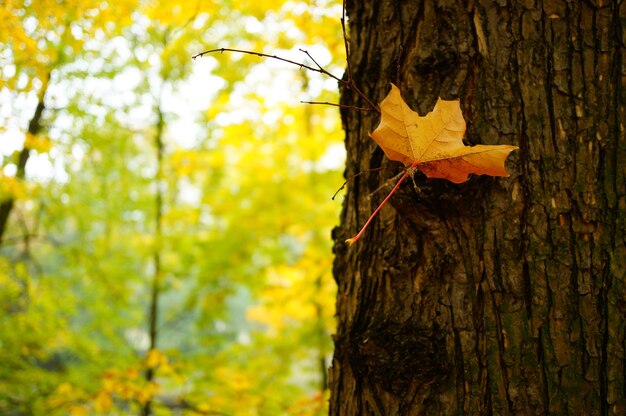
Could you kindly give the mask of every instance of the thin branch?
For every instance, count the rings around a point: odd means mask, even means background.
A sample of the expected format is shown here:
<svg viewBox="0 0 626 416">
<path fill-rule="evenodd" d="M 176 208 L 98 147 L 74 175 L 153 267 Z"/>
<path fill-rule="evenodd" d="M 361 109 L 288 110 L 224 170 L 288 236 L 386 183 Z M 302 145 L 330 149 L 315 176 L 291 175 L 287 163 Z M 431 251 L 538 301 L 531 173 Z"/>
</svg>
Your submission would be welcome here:
<svg viewBox="0 0 626 416">
<path fill-rule="evenodd" d="M 377 105 L 372 102 L 366 95 L 361 92 L 359 88 L 355 85 L 350 61 L 350 51 L 348 37 L 346 29 L 346 0 L 343 0 L 342 7 L 342 16 L 341 21 L 342 29 L 342 33 L 344 41 L 344 45 L 346 54 L 346 59 L 348 75 L 348 81 L 341 82 L 348 87 L 360 97 L 364 100 L 367 105 L 374 110 L 377 114 L 381 114 L 380 110 Z"/>
<path fill-rule="evenodd" d="M 299 48 L 299 51 L 305 54 L 319 69 L 325 73 L 327 72 L 312 56 L 307 50 Z M 339 81 L 340 79 L 337 77 L 331 74 L 329 74 L 331 77 Z"/>
<path fill-rule="evenodd" d="M 382 113 L 381 112 L 377 105 L 376 105 L 362 92 L 360 90 L 352 81 L 350 82 L 346 82 L 342 80 L 342 83 L 347 86 L 360 97 L 364 100 L 369 107 L 375 112 L 380 115 Z"/>
<path fill-rule="evenodd" d="M 342 16 L 341 21 L 344 44 L 346 55 L 348 78 L 349 82 L 352 83 L 353 79 L 352 71 L 350 62 L 349 43 L 345 24 L 346 18 L 346 0 L 343 0 L 342 9 Z"/>
<path fill-rule="evenodd" d="M 192 56 L 192 60 L 210 53 L 221 52 L 219 53 L 228 52 L 233 52 L 247 54 L 262 57 L 274 59 L 292 64 L 297 66 L 302 69 L 306 69 L 315 72 L 321 73 L 329 76 L 335 79 L 339 79 L 337 77 L 325 70 L 312 67 L 305 64 L 294 61 L 274 55 L 267 54 L 253 51 L 244 50 L 229 48 L 221 48 L 217 49 L 208 50 Z"/>
<path fill-rule="evenodd" d="M 324 105 L 335 106 L 337 107 L 355 110 L 360 111 L 373 112 L 372 108 L 359 107 L 328 102 L 308 101 L 301 101 L 299 102 L 305 104 Z"/>
<path fill-rule="evenodd" d="M 297 66 L 301 69 L 305 69 L 325 75 L 335 80 L 340 84 L 349 89 L 359 96 L 374 112 L 380 115 L 381 113 L 380 109 L 355 85 L 350 60 L 350 51 L 346 28 L 346 1 L 344 0 L 342 7 L 342 14 L 341 21 L 346 57 L 348 76 L 348 80 L 341 79 L 330 72 L 320 65 L 312 56 L 309 52 L 303 49 L 298 49 L 302 52 L 317 66 L 315 67 L 274 55 L 258 52 L 246 50 L 230 48 L 220 48 L 205 51 L 192 56 L 192 60 L 198 58 L 210 53 L 222 52 L 233 52 L 251 55 L 278 60 L 284 62 Z"/>
<path fill-rule="evenodd" d="M 357 177 L 363 174 L 372 172 L 392 169 L 396 169 L 400 168 L 404 170 L 405 168 L 398 166 L 385 166 L 387 167 L 382 167 L 364 170 L 350 176 L 334 194 L 331 199 L 334 200 L 338 193 L 345 188 L 346 185 Z M 388 181 L 380 187 L 374 193 L 383 187 Z M 403 174 L 405 172 L 401 172 L 398 176 Z M 396 177 L 389 180 L 394 180 L 397 176 Z"/>
<path fill-rule="evenodd" d="M 43 80 L 43 83 L 38 94 L 38 102 L 33 115 L 29 122 L 28 128 L 27 132 L 32 135 L 38 135 L 42 128 L 42 122 L 44 110 L 46 109 L 46 96 L 51 80 L 52 70 L 49 70 Z M 10 197 L 0 202 L 0 247 L 2 244 L 3 238 L 8 226 L 9 217 L 14 207 L 15 201 L 15 197 Z M 18 155 L 17 159 L 17 171 L 14 177 L 21 180 L 25 179 L 26 170 L 26 166 L 30 156 L 30 149 L 25 145 Z"/>
<path fill-rule="evenodd" d="M 347 81 L 339 78 L 321 66 L 312 58 L 313 62 L 317 65 L 317 68 L 298 62 L 275 55 L 272 55 L 259 52 L 238 49 L 230 48 L 220 48 L 216 49 L 208 50 L 192 56 L 192 60 L 210 53 L 222 52 L 233 52 L 251 55 L 278 60 L 284 62 L 297 66 L 304 69 L 322 74 L 334 79 L 339 83 L 347 87 L 359 96 L 372 110 L 378 114 L 380 114 L 380 109 L 360 91 L 352 81 Z M 303 52 L 310 57 L 310 54 L 304 50 L 300 50 Z"/>
</svg>

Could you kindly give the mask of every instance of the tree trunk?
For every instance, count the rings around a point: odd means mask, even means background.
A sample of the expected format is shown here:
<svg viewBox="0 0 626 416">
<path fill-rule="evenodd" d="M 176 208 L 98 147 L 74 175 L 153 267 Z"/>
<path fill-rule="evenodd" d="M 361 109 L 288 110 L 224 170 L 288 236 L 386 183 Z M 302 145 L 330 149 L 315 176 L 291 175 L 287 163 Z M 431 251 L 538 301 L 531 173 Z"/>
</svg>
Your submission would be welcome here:
<svg viewBox="0 0 626 416">
<path fill-rule="evenodd" d="M 38 134 L 42 127 L 41 122 L 45 108 L 45 98 L 48 88 L 51 76 L 51 71 L 49 71 L 43 81 L 43 84 L 38 95 L 38 103 L 28 126 L 27 133 L 34 136 Z M 2 245 L 6 231 L 8 227 L 8 221 L 15 204 L 15 200 L 12 196 L 0 203 L 0 246 Z M 30 156 L 30 150 L 26 145 L 19 153 L 17 157 L 17 167 L 15 177 L 20 180 L 24 180 L 26 173 L 26 165 Z"/>
<path fill-rule="evenodd" d="M 447 99 L 459 98 L 468 127 L 466 139 L 469 144 L 512 144 L 521 147 L 507 161 L 510 178 L 475 176 L 462 185 L 415 175 L 419 193 L 407 180 L 356 245 L 349 248 L 343 240 L 354 235 L 394 183 L 388 181 L 398 170 L 375 171 L 358 177 L 349 184 L 340 227 L 334 231 L 336 259 L 333 270 L 338 285 L 336 351 L 330 373 L 330 415 L 547 414 L 599 415 L 626 414 L 626 284 L 626 140 L 626 65 L 623 58 L 626 39 L 626 0 L 497 1 L 477 0 L 363 1 L 351 0 L 347 4 L 351 53 L 350 60 L 355 82 L 373 101 L 379 102 L 396 82 L 408 104 L 422 115 L 431 110 L 438 96 Z M 377 115 L 344 109 L 342 115 L 347 134 L 347 175 L 382 166 L 395 166 L 367 135 L 379 124 Z M 342 92 L 342 104 L 363 106 L 347 89 Z M 372 192 L 385 183 L 382 192 Z"/>
</svg>

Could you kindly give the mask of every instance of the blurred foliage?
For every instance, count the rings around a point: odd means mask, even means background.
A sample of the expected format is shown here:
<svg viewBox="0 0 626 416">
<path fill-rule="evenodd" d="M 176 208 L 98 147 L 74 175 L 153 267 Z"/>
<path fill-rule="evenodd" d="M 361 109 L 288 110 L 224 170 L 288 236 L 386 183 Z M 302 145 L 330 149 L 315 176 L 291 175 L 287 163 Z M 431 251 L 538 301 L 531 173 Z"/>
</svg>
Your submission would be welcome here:
<svg viewBox="0 0 626 416">
<path fill-rule="evenodd" d="M 232 47 L 282 55 L 306 63 L 305 49 L 329 70 L 340 76 L 344 60 L 339 1 L 230 0 L 184 1 L 8 0 L 0 4 L 0 202 L 14 201 L 0 252 L 0 415 L 111 415 L 142 414 L 147 402 L 155 415 L 319 415 L 327 413 L 326 375 L 332 344 L 335 287 L 331 274 L 330 230 L 338 218 L 339 203 L 329 199 L 341 181 L 342 131 L 336 107 L 299 104 L 300 100 L 338 101 L 336 83 L 286 64 L 247 55 L 217 54 L 192 61 L 191 56 L 207 48 Z M 150 349 L 149 311 L 155 273 L 159 274 L 156 346 Z M 46 104 L 39 133 L 27 132 L 39 101 Z M 24 147 L 30 155 L 24 179 L 15 172 Z M 157 136 L 163 143 L 161 162 L 157 157 Z"/>
</svg>

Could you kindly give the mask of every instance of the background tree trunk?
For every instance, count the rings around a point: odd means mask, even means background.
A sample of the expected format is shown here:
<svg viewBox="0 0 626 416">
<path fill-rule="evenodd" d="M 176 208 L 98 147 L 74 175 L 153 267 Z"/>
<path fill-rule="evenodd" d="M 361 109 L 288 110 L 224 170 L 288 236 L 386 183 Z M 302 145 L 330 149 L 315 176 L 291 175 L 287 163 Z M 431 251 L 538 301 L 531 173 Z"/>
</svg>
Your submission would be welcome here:
<svg viewBox="0 0 626 416">
<path fill-rule="evenodd" d="M 357 86 L 378 103 L 396 82 L 408 104 L 422 115 L 431 110 L 438 96 L 447 99 L 459 98 L 468 126 L 466 141 L 471 144 L 512 144 L 521 147 L 506 161 L 511 178 L 473 177 L 461 186 L 416 175 L 418 194 L 408 180 L 356 245 L 349 248 L 343 241 L 355 233 L 394 184 L 386 181 L 398 171 L 373 172 L 356 178 L 349 186 L 340 227 L 334 231 L 336 260 L 333 271 L 338 284 L 336 351 L 330 373 L 331 415 L 544 414 L 606 415 L 626 413 L 626 286 L 626 142 L 626 65 L 623 58 L 626 39 L 626 1 L 529 1 L 445 0 L 435 1 L 352 1 L 347 1 L 352 68 Z M 380 120 L 373 114 L 342 110 L 348 153 L 347 174 L 381 166 L 394 166 L 368 136 Z M 343 104 L 362 105 L 350 91 L 343 91 Z M 385 183 L 383 191 L 371 193 Z"/>
<path fill-rule="evenodd" d="M 33 115 L 29 122 L 27 133 L 35 137 L 42 130 L 42 120 L 45 107 L 45 100 L 51 77 L 53 71 L 49 71 L 44 79 L 40 90 L 38 94 L 38 102 Z M 4 200 L 0 201 L 0 247 L 3 243 L 8 226 L 9 217 L 15 205 L 15 200 L 12 196 Z M 15 177 L 20 180 L 24 180 L 26 175 L 26 166 L 30 156 L 30 150 L 25 142 L 24 148 L 19 152 L 17 156 Z"/>
</svg>

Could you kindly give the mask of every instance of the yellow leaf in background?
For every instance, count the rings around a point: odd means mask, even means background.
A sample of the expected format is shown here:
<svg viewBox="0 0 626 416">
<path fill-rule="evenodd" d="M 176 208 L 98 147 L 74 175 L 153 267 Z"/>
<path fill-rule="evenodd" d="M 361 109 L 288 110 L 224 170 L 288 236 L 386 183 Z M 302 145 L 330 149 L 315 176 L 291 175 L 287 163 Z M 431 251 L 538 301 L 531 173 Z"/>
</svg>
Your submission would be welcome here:
<svg viewBox="0 0 626 416">
<path fill-rule="evenodd" d="M 72 394 L 73 390 L 73 388 L 71 384 L 66 382 L 61 384 L 57 387 L 57 388 L 55 393 L 59 395 L 68 395 Z"/>
<path fill-rule="evenodd" d="M 230 92 L 226 91 L 221 91 L 213 101 L 214 105 L 210 106 L 206 111 L 206 118 L 209 120 L 213 120 L 219 115 L 223 112 L 230 100 Z"/>
<path fill-rule="evenodd" d="M 197 410 L 203 413 L 209 414 L 211 410 L 211 406 L 209 403 L 203 402 L 198 404 L 197 403 L 196 408 Z"/>
<path fill-rule="evenodd" d="M 246 318 L 248 321 L 261 323 L 266 325 L 271 328 L 277 331 L 281 329 L 284 325 L 282 321 L 282 315 L 278 315 L 271 310 L 265 305 L 258 305 L 249 307 L 246 312 Z"/>
<path fill-rule="evenodd" d="M 299 400 L 295 402 L 290 406 L 288 411 L 290 415 L 308 415 L 317 414 L 317 411 L 323 406 L 323 402 L 329 398 L 317 391 L 310 396 L 303 397 Z"/>
<path fill-rule="evenodd" d="M 158 384 L 151 382 L 142 387 L 138 388 L 136 392 L 135 391 L 135 396 L 136 400 L 143 404 L 147 402 L 152 399 L 159 390 L 160 389 Z"/>
<path fill-rule="evenodd" d="M 132 380 L 138 378 L 140 374 L 139 370 L 135 368 L 131 368 L 127 370 L 126 373 L 127 378 Z"/>
<path fill-rule="evenodd" d="M 24 147 L 33 150 L 37 151 L 39 153 L 45 153 L 49 151 L 52 146 L 52 143 L 49 137 L 30 134 L 32 133 L 27 133 L 25 138 Z"/>
<path fill-rule="evenodd" d="M 27 195 L 25 183 L 21 180 L 17 178 L 13 177 L 5 176 L 0 170 L 0 201 L 8 199 L 17 199 L 15 200 L 25 199 Z"/>
<path fill-rule="evenodd" d="M 67 382 L 65 382 L 58 385 L 54 392 L 48 397 L 45 404 L 48 408 L 53 409 L 64 408 L 66 414 L 81 416 L 88 414 L 86 408 L 77 403 L 84 403 L 87 397 L 84 391 L 80 388 L 74 386 Z"/>
<path fill-rule="evenodd" d="M 117 388 L 116 384 L 119 377 L 119 372 L 115 369 L 111 369 L 104 372 L 101 376 L 103 388 L 104 389 L 111 392 L 116 392 L 116 388 Z"/>
<path fill-rule="evenodd" d="M 100 391 L 93 400 L 94 406 L 97 412 L 107 412 L 112 408 L 113 404 L 110 394 L 105 391 Z"/>
<path fill-rule="evenodd" d="M 267 269 L 267 285 L 260 294 L 261 304 L 249 307 L 246 314 L 247 320 L 265 324 L 270 335 L 277 336 L 281 330 L 318 319 L 316 307 L 320 307 L 319 296 L 331 298 L 330 292 L 326 292 L 322 288 L 311 285 L 310 276 L 320 275 L 320 281 L 332 281 L 331 277 L 323 273 L 329 270 L 329 265 L 322 261 L 314 262 L 303 260 L 293 265 L 281 265 Z M 332 303 L 326 307 L 332 311 Z"/>
<path fill-rule="evenodd" d="M 88 412 L 84 407 L 80 406 L 71 406 L 70 409 L 70 415 L 73 416 L 87 416 L 88 414 Z"/>
<path fill-rule="evenodd" d="M 224 381 L 227 386 L 231 389 L 239 392 L 247 390 L 251 387 L 251 383 L 249 378 L 246 374 L 242 374 L 238 371 L 234 369 L 227 367 L 218 367 L 215 371 L 217 378 Z"/>
<path fill-rule="evenodd" d="M 149 368 L 155 368 L 167 363 L 167 357 L 158 350 L 156 349 L 152 349 L 147 353 L 146 360 L 146 366 Z"/>
</svg>

